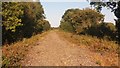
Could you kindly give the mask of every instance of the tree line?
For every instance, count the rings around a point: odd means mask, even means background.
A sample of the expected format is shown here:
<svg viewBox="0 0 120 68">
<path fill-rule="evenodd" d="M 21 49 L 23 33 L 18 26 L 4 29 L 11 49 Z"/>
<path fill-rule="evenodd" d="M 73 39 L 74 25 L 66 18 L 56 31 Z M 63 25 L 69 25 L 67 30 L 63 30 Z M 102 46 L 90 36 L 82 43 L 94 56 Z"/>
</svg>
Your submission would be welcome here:
<svg viewBox="0 0 120 68">
<path fill-rule="evenodd" d="M 81 35 L 80 34 L 88 35 L 97 36 L 99 38 L 107 38 L 109 40 L 116 40 L 116 34 L 117 36 L 116 31 L 116 29 L 114 24 L 112 23 L 105 23 L 104 20 L 104 15 L 99 12 L 98 12 L 94 9 L 86 8 L 82 10 L 80 9 L 70 9 L 66 10 L 63 16 L 62 17 L 60 25 L 60 28 L 63 30 L 77 34 Z"/>
<path fill-rule="evenodd" d="M 50 27 L 50 25 L 48 21 L 46 20 L 45 19 L 44 9 L 43 8 L 40 2 L 2 2 L 2 41 L 3 45 L 5 43 L 11 43 L 16 41 L 21 40 L 24 38 L 28 38 L 32 36 L 33 35 L 40 33 L 43 31 L 45 31 L 49 29 Z"/>
<path fill-rule="evenodd" d="M 61 23 L 60 24 L 60 28 L 66 31 L 72 32 L 78 34 L 85 34 L 99 37 L 100 38 L 106 37 L 110 40 L 116 40 L 118 35 L 118 38 L 120 38 L 119 35 L 120 35 L 119 26 L 119 16 L 120 2 L 90 2 L 90 5 L 92 5 L 96 8 L 94 9 L 87 8 L 82 10 L 80 9 L 68 9 L 64 14 L 62 17 Z M 45 17 L 44 10 L 40 2 L 2 2 L 2 43 L 10 43 L 14 42 L 18 40 L 22 40 L 24 38 L 28 38 L 35 34 L 40 33 L 49 29 L 50 28 L 50 24 L 49 23 L 46 19 Z M 115 14 L 115 15 L 118 19 L 116 21 L 116 25 L 114 25 L 111 23 L 107 23 L 103 22 L 104 18 L 104 15 L 99 12 L 102 10 L 102 6 L 106 6 L 112 9 L 112 10 Z"/>
</svg>

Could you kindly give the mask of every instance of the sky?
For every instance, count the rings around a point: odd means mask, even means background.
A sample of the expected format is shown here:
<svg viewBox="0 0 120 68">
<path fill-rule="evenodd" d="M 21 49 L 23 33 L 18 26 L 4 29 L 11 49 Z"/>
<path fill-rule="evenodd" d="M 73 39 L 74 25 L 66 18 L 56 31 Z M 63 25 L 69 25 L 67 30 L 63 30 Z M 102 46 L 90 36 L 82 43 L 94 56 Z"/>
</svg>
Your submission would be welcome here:
<svg viewBox="0 0 120 68">
<path fill-rule="evenodd" d="M 82 9 L 88 7 L 90 7 L 89 2 L 41 2 L 42 6 L 43 6 L 46 18 L 50 23 L 52 27 L 57 27 L 61 24 L 60 23 L 61 18 L 67 9 L 76 8 Z M 105 16 L 105 22 L 113 22 L 114 24 L 114 20 L 115 18 L 114 13 L 111 13 L 111 11 L 109 9 L 103 8 L 102 12 Z"/>
</svg>

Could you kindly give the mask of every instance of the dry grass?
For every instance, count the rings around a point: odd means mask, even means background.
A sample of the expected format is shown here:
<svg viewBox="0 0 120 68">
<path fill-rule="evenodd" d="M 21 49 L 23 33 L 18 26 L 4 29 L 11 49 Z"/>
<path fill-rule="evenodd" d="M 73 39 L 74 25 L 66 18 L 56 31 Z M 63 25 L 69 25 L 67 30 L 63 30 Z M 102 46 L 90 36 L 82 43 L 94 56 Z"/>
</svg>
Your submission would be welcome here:
<svg viewBox="0 0 120 68">
<path fill-rule="evenodd" d="M 59 32 L 58 32 L 60 36 L 62 36 L 69 41 L 76 44 L 80 46 L 84 46 L 84 45 L 88 47 L 89 47 L 89 49 L 99 52 L 113 52 L 118 53 L 118 49 L 119 51 L 118 46 L 119 48 L 118 43 L 117 45 L 115 41 L 111 41 L 104 39 L 100 39 L 96 37 L 89 36 L 85 35 L 78 35 L 71 33 L 60 30 Z"/>
<path fill-rule="evenodd" d="M 19 62 L 19 61 L 24 59 L 25 53 L 26 55 L 29 50 L 30 49 L 35 46 L 37 41 L 39 41 L 43 40 L 45 35 L 50 32 L 48 31 L 46 32 L 44 32 L 44 33 L 33 36 L 31 38 L 27 39 L 24 38 L 22 41 L 19 41 L 13 44 L 9 45 L 4 45 L 2 48 L 3 65 L 7 66 L 12 65 L 20 65 Z M 118 51 L 118 46 L 114 41 L 110 41 L 103 39 L 97 39 L 99 38 L 83 35 L 77 35 L 70 33 L 59 30 L 56 30 L 59 35 L 63 38 L 68 40 L 69 41 L 78 45 L 79 46 L 84 46 L 89 48 L 90 50 L 98 52 L 102 52 L 102 53 L 106 52 L 111 54 L 111 56 L 109 55 L 105 56 L 107 57 L 111 57 L 115 55 Z M 98 64 L 102 65 L 103 62 L 101 61 L 103 60 L 99 60 L 99 56 L 98 55 L 98 59 L 96 56 L 96 60 L 98 60 L 100 61 L 96 61 L 96 64 Z M 112 59 L 108 60 L 112 62 L 110 63 L 114 62 L 110 60 Z M 114 54 L 111 53 L 116 53 Z"/>
<path fill-rule="evenodd" d="M 115 66 L 113 65 L 118 65 L 118 52 L 119 48 L 118 44 L 115 43 L 115 41 L 109 41 L 105 39 L 98 39 L 100 38 L 84 35 L 78 35 L 67 32 L 60 30 L 58 31 L 59 37 L 60 35 L 62 39 L 64 39 L 68 40 L 68 41 L 78 45 L 79 46 L 81 47 L 79 48 L 83 47 L 88 49 L 92 52 L 96 54 L 97 55 L 92 55 L 92 56 L 96 62 L 94 63 L 101 65 L 102 66 L 106 65 L 104 66 L 108 65 Z"/>
<path fill-rule="evenodd" d="M 3 45 L 2 50 L 2 55 L 3 61 L 2 59 L 3 63 L 2 61 L 2 66 L 16 65 L 19 65 L 19 61 L 24 59 L 25 53 L 26 55 L 28 50 L 29 52 L 29 49 L 33 47 L 37 41 L 43 40 L 45 38 L 43 38 L 49 31 L 43 33 L 42 34 L 38 34 L 34 36 L 30 37 L 32 38 L 27 39 L 25 38 L 21 41 L 19 41 L 10 45 L 6 44 L 7 45 Z"/>
</svg>

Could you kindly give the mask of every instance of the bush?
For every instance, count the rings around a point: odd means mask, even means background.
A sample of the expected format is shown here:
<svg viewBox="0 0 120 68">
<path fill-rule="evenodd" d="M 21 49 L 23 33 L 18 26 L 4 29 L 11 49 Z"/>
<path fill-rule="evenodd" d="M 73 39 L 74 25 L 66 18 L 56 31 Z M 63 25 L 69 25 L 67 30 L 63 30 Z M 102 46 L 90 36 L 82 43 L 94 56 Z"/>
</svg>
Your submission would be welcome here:
<svg viewBox="0 0 120 68">
<path fill-rule="evenodd" d="M 50 29 L 50 25 L 48 21 L 44 20 L 43 29 L 45 31 L 49 30 Z"/>
<path fill-rule="evenodd" d="M 49 22 L 47 21 L 48 22 L 44 24 L 42 24 L 46 21 L 44 16 L 44 12 L 41 4 L 39 3 L 41 2 L 2 2 L 3 6 L 2 4 L 2 24 L 3 22 L 2 31 L 3 31 L 2 34 L 3 37 L 2 40 L 3 45 L 5 42 L 10 43 L 14 42 L 18 40 L 22 40 L 24 37 L 27 38 L 31 37 L 34 34 L 40 33 L 44 30 L 48 30 L 48 28 L 50 28 Z M 38 22 L 38 20 L 41 20 L 41 22 Z"/>
<path fill-rule="evenodd" d="M 99 37 L 100 38 L 108 38 L 110 40 L 116 40 L 116 29 L 114 24 L 110 23 L 101 23 L 95 26 L 90 27 L 82 32 L 85 34 L 86 34 Z"/>
<path fill-rule="evenodd" d="M 65 31 L 70 32 L 75 32 L 73 26 L 72 27 L 71 23 L 65 22 L 61 22 L 60 28 Z"/>
<path fill-rule="evenodd" d="M 105 15 L 101 15 L 103 14 L 97 12 L 97 11 L 87 8 L 88 9 L 79 10 L 81 9 L 68 9 L 64 14 L 62 17 L 62 18 L 61 22 L 60 27 L 64 29 L 64 30 L 68 30 L 69 32 L 69 28 L 73 29 L 71 28 L 75 29 L 72 31 L 76 31 L 74 32 L 78 34 L 80 33 L 85 29 L 87 29 L 92 26 L 97 24 L 103 20 L 104 16 Z"/>
<path fill-rule="evenodd" d="M 73 32 L 75 32 L 77 34 L 85 34 L 99 37 L 100 38 L 106 38 L 110 40 L 116 40 L 116 29 L 114 24 L 110 23 L 105 23 L 103 22 L 104 16 L 104 15 L 94 10 L 87 8 L 82 10 L 78 9 L 68 9 L 64 14 L 62 17 L 62 19 L 60 24 L 60 28 L 66 31 Z"/>
</svg>

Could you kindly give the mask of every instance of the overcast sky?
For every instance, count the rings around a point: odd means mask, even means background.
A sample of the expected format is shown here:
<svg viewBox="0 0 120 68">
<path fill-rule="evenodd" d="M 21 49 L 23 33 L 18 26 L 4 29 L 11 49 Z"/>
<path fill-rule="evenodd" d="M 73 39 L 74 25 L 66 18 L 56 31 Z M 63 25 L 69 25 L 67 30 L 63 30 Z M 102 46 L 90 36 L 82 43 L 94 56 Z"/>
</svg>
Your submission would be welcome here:
<svg viewBox="0 0 120 68">
<path fill-rule="evenodd" d="M 45 14 L 47 19 L 50 23 L 52 27 L 58 27 L 60 23 L 61 18 L 64 13 L 67 9 L 74 8 L 78 8 L 82 9 L 87 7 L 91 7 L 90 6 L 88 2 L 41 2 L 42 5 L 44 9 Z M 105 16 L 105 21 L 108 22 L 113 22 L 114 24 L 114 18 L 115 18 L 114 14 L 110 12 L 110 10 L 103 8 L 102 12 Z"/>
</svg>

